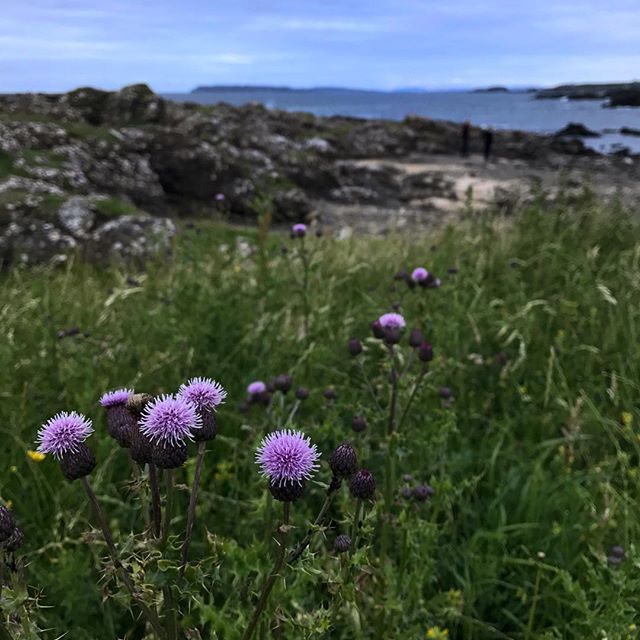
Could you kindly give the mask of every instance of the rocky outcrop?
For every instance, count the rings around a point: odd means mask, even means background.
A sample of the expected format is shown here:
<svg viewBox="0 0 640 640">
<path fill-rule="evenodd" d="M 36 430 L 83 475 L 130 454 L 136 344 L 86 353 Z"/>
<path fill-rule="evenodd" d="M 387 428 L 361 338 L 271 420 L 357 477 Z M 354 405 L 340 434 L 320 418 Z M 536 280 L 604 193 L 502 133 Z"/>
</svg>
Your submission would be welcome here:
<svg viewBox="0 0 640 640">
<path fill-rule="evenodd" d="M 629 83 L 613 83 L 561 85 L 536 91 L 535 99 L 555 99 L 566 98 L 570 100 L 596 100 L 603 101 L 603 106 L 613 108 L 623 106 L 640 107 L 640 82 L 631 82 Z"/>
<path fill-rule="evenodd" d="M 564 127 L 556 132 L 555 132 L 554 136 L 559 137 L 600 137 L 599 133 L 591 130 L 581 123 L 570 122 Z"/>
<path fill-rule="evenodd" d="M 167 249 L 175 227 L 167 218 L 194 215 L 216 215 L 222 209 L 231 216 L 252 218 L 267 205 L 271 208 L 274 221 L 287 223 L 319 215 L 326 203 L 341 207 L 364 205 L 386 211 L 395 208 L 435 207 L 434 203 L 456 202 L 456 193 L 444 172 L 419 172 L 406 175 L 389 164 L 361 163 L 367 159 L 398 160 L 428 154 L 457 154 L 460 141 L 460 125 L 413 116 L 398 122 L 341 117 L 320 118 L 307 113 L 287 113 L 251 103 L 237 108 L 227 104 L 208 106 L 175 103 L 157 96 L 145 85 L 132 85 L 114 93 L 86 87 L 61 95 L 26 94 L 0 96 L 0 257 L 1 263 L 61 260 L 72 251 L 85 252 L 99 259 L 121 257 L 139 259 Z M 575 137 L 548 137 L 514 131 L 495 131 L 494 152 L 499 161 L 524 161 L 532 165 L 558 166 L 571 159 L 594 153 Z M 480 130 L 472 127 L 471 139 L 480 141 Z"/>
<path fill-rule="evenodd" d="M 640 82 L 635 87 L 613 91 L 609 95 L 609 100 L 606 106 L 610 108 L 623 107 L 640 107 Z"/>
</svg>

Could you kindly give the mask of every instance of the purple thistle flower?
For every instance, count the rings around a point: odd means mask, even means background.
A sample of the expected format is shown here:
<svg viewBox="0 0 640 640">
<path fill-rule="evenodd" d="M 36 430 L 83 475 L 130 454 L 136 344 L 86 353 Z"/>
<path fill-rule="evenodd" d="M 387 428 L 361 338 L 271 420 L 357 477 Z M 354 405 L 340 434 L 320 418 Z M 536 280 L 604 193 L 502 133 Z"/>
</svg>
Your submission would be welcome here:
<svg viewBox="0 0 640 640">
<path fill-rule="evenodd" d="M 193 403 L 179 396 L 163 395 L 146 405 L 140 421 L 140 431 L 156 444 L 169 445 L 181 445 L 188 439 L 192 439 L 192 430 L 202 428 L 202 421 Z"/>
<path fill-rule="evenodd" d="M 107 392 L 100 399 L 100 405 L 105 408 L 120 405 L 125 405 L 129 399 L 135 392 L 131 389 L 118 389 L 118 390 Z"/>
<path fill-rule="evenodd" d="M 178 396 L 192 403 L 199 410 L 210 409 L 214 409 L 224 402 L 228 392 L 217 381 L 207 378 L 197 377 L 189 380 L 180 386 Z"/>
<path fill-rule="evenodd" d="M 247 391 L 250 396 L 257 396 L 262 394 L 267 391 L 267 385 L 262 381 L 258 380 L 250 383 L 247 387 Z"/>
<path fill-rule="evenodd" d="M 401 330 L 405 328 L 406 324 L 405 320 L 401 314 L 395 313 L 386 313 L 381 316 L 378 320 L 383 329 L 390 329 Z"/>
<path fill-rule="evenodd" d="M 75 412 L 60 412 L 50 419 L 42 426 L 37 435 L 38 451 L 42 453 L 51 453 L 59 461 L 65 454 L 77 452 L 84 441 L 90 436 L 93 431 L 91 420 L 74 411 Z"/>
<path fill-rule="evenodd" d="M 411 275 L 412 281 L 416 283 L 420 283 L 424 281 L 428 278 L 429 274 L 426 268 L 421 267 L 417 267 L 419 268 L 414 269 Z"/>
<path fill-rule="evenodd" d="M 302 223 L 295 223 L 291 229 L 291 233 L 292 237 L 297 238 L 301 238 L 305 236 L 307 231 L 307 226 Z"/>
<path fill-rule="evenodd" d="M 319 455 L 316 445 L 312 445 L 310 439 L 300 432 L 289 430 L 281 430 L 269 434 L 264 438 L 256 452 L 256 462 L 260 465 L 262 474 L 268 478 L 272 484 L 295 483 L 301 484 L 304 480 L 309 479 L 316 468 Z"/>
<path fill-rule="evenodd" d="M 217 193 L 215 196 L 215 200 L 220 202 L 225 200 L 225 195 L 222 193 Z"/>
</svg>

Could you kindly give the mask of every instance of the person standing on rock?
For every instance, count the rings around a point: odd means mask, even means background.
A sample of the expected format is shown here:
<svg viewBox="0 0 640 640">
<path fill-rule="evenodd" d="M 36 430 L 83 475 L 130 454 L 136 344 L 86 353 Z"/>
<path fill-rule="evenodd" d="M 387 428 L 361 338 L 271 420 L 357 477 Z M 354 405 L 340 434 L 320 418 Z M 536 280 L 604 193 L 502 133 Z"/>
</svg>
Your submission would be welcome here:
<svg viewBox="0 0 640 640">
<path fill-rule="evenodd" d="M 469 150 L 470 128 L 470 123 L 467 119 L 462 126 L 462 145 L 461 154 L 464 158 L 469 156 Z"/>
<path fill-rule="evenodd" d="M 493 131 L 487 127 L 483 129 L 483 153 L 485 162 L 489 160 L 491 152 L 493 140 Z"/>
</svg>

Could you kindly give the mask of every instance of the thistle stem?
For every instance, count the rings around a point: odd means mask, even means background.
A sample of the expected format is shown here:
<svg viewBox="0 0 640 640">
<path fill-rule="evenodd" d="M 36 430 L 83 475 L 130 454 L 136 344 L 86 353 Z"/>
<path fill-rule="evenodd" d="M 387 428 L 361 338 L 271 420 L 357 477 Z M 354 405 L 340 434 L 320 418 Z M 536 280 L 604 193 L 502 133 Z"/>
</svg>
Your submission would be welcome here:
<svg viewBox="0 0 640 640">
<path fill-rule="evenodd" d="M 395 429 L 397 406 L 398 384 L 398 373 L 395 362 L 395 353 L 393 347 L 389 347 L 389 351 L 391 359 L 391 396 L 387 431 L 387 435 L 392 435 Z"/>
<path fill-rule="evenodd" d="M 290 502 L 283 502 L 283 521 L 278 530 L 278 541 L 279 545 L 278 554 L 273 569 L 265 583 L 250 622 L 242 637 L 242 640 L 251 640 L 261 615 L 267 603 L 273 587 L 284 564 L 286 553 L 286 544 L 289 528 Z"/>
<path fill-rule="evenodd" d="M 301 240 L 301 248 L 300 255 L 303 265 L 303 278 L 302 295 L 303 301 L 304 323 L 305 339 L 308 340 L 309 334 L 309 323 L 310 309 L 308 293 L 309 267 L 309 262 L 304 237 Z"/>
<path fill-rule="evenodd" d="M 161 532 L 161 508 L 160 493 L 158 481 L 157 470 L 155 464 L 149 462 L 148 466 L 149 472 L 149 478 L 152 508 L 153 533 L 155 538 L 160 538 Z"/>
<path fill-rule="evenodd" d="M 186 526 L 185 537 L 182 547 L 181 562 L 179 573 L 180 578 L 183 578 L 188 561 L 188 555 L 195 521 L 197 500 L 204 456 L 206 449 L 206 441 L 198 443 L 198 450 L 194 478 L 192 486 Z"/>
<path fill-rule="evenodd" d="M 398 423 L 397 430 L 399 431 L 403 425 L 415 397 L 423 381 L 426 376 L 427 370 L 426 363 L 422 369 L 420 373 L 418 378 L 415 383 L 413 389 L 402 414 Z"/>
<path fill-rule="evenodd" d="M 358 499 L 356 503 L 353 522 L 352 521 L 351 540 L 351 547 L 353 553 L 356 550 L 360 527 L 360 514 L 362 506 L 362 500 Z"/>
<path fill-rule="evenodd" d="M 300 400 L 296 399 L 288 416 L 285 423 L 285 426 L 289 426 L 292 422 L 294 417 L 298 410 L 300 405 Z"/>
<path fill-rule="evenodd" d="M 329 487 L 323 504 L 313 524 L 308 530 L 305 536 L 293 550 L 289 555 L 288 560 L 288 564 L 294 564 L 302 555 L 311 542 L 315 529 L 323 523 L 327 512 L 330 506 L 334 496 L 340 486 L 341 481 L 334 476 Z"/>
<path fill-rule="evenodd" d="M 367 375 L 362 361 L 360 357 L 356 358 L 356 359 L 366 385 L 375 404 L 378 410 L 382 413 L 382 406 L 381 406 L 375 391 Z"/>
<path fill-rule="evenodd" d="M 160 639 L 165 637 L 164 630 L 157 615 L 140 597 L 137 593 L 134 585 L 129 574 L 120 561 L 109 525 L 105 515 L 89 482 L 87 476 L 82 477 L 82 483 L 93 509 L 95 516 L 99 523 L 101 529 L 114 566 L 122 581 L 141 610 L 145 617 Z"/>
<path fill-rule="evenodd" d="M 166 493 L 164 525 L 162 530 L 161 545 L 162 549 L 166 546 L 168 539 L 171 523 L 173 508 L 174 479 L 173 470 L 171 469 L 166 469 L 165 471 Z"/>
</svg>

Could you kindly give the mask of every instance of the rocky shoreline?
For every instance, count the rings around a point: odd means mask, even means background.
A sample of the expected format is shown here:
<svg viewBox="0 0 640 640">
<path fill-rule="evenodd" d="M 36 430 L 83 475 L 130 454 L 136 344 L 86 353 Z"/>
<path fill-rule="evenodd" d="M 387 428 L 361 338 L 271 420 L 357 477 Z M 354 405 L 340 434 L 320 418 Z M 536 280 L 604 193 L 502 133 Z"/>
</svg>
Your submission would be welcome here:
<svg viewBox="0 0 640 640">
<path fill-rule="evenodd" d="M 591 100 L 604 101 L 603 106 L 610 108 L 625 107 L 640 107 L 640 82 L 630 82 L 627 83 L 570 84 L 537 90 L 535 95 L 536 99 L 560 99 L 565 98 L 569 100 Z"/>
<path fill-rule="evenodd" d="M 635 197 L 638 172 L 634 158 L 599 156 L 574 137 L 543 136 L 515 131 L 495 132 L 495 161 L 486 166 L 475 156 L 462 160 L 458 155 L 460 130 L 457 124 L 413 116 L 397 122 L 283 112 L 252 104 L 246 106 L 181 104 L 158 97 L 146 85 L 134 85 L 113 93 L 86 88 L 59 95 L 27 94 L 0 96 L 0 265 L 64 261 L 69 254 L 79 251 L 92 259 L 130 258 L 139 260 L 159 251 L 169 251 L 171 238 L 177 230 L 173 218 L 224 216 L 249 222 L 268 204 L 277 223 L 314 219 L 338 230 L 346 228 L 369 232 L 384 232 L 398 226 L 434 224 L 459 211 L 472 193 L 479 204 L 509 203 L 529 197 L 534 184 L 553 188 L 560 172 L 579 185 L 583 174 L 591 175 L 596 188 Z M 481 132 L 473 127 L 471 134 L 479 152 Z"/>
</svg>

